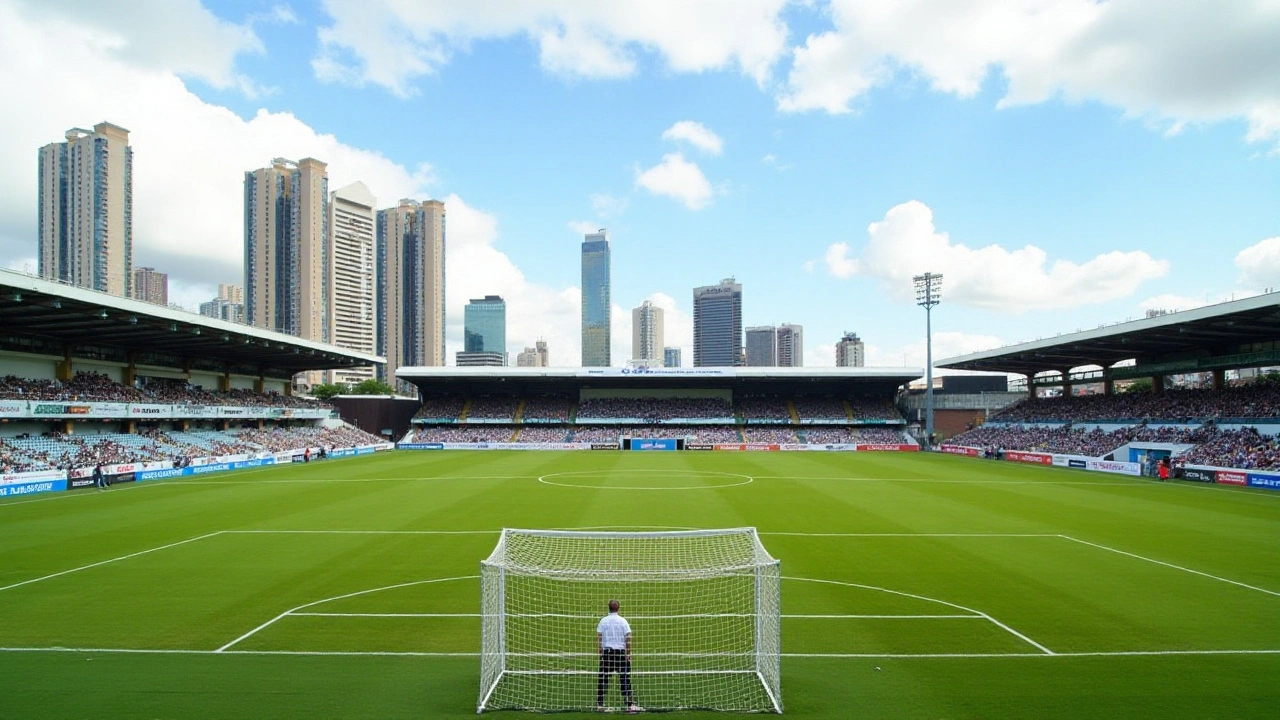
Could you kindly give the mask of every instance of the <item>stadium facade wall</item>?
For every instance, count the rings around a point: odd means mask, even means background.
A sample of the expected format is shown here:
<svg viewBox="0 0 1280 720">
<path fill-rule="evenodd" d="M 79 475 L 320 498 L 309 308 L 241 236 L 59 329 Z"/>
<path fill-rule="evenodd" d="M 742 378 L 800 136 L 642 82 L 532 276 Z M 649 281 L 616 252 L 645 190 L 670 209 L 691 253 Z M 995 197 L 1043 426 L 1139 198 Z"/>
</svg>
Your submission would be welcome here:
<svg viewBox="0 0 1280 720">
<path fill-rule="evenodd" d="M 1069 468 L 1134 476 L 1142 476 L 1142 464 L 1135 462 L 1112 461 L 1073 455 L 1039 453 L 1016 451 L 1005 451 L 1005 460 L 1009 461 Z M 1259 488 L 1280 491 L 1280 471 L 1262 471 L 1211 466 L 1187 465 L 1182 470 L 1182 478 L 1192 481 Z M 983 449 L 974 447 L 948 444 L 942 444 L 939 449 L 942 453 L 974 457 L 983 457 Z"/>
</svg>

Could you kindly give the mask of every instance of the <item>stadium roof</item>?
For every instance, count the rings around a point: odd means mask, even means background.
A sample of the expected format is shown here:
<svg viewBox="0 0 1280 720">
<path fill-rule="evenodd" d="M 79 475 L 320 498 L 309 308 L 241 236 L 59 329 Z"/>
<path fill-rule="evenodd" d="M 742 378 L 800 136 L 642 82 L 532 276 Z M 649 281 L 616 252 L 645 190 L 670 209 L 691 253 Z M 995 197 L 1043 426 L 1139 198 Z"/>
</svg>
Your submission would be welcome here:
<svg viewBox="0 0 1280 720">
<path fill-rule="evenodd" d="M 1259 344 L 1280 342 L 1280 292 L 1261 295 L 1180 312 L 1176 312 L 945 359 L 936 364 L 938 368 L 1016 373 L 1032 376 L 1038 373 L 1094 365 L 1106 368 L 1125 360 L 1136 360 L 1138 366 L 1153 367 L 1161 363 L 1170 368 L 1185 366 L 1188 371 L 1222 368 L 1245 367 L 1267 363 L 1272 353 L 1259 353 Z"/>
<path fill-rule="evenodd" d="M 829 392 L 853 389 L 863 389 L 875 392 L 889 392 L 924 374 L 922 368 L 842 368 L 830 367 L 816 368 L 744 367 L 722 368 L 551 368 L 517 367 L 401 367 L 395 376 L 424 388 L 442 391 L 498 392 L 503 393 L 546 392 L 585 388 L 636 389 L 710 389 L 749 389 L 785 393 L 800 391 Z"/>
<path fill-rule="evenodd" d="M 16 338 L 30 338 L 58 345 L 108 347 L 132 351 L 164 353 L 180 357 L 254 366 L 274 370 L 294 372 L 383 364 L 386 359 L 276 332 L 82 288 L 68 286 L 0 268 L 0 336 Z"/>
</svg>

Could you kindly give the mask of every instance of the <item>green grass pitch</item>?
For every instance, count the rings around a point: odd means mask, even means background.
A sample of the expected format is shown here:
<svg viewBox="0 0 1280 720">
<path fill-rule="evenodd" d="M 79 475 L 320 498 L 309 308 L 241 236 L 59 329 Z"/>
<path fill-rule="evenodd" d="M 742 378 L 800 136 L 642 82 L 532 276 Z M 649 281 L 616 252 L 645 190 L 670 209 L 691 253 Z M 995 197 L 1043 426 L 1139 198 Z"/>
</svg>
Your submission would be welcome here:
<svg viewBox="0 0 1280 720">
<path fill-rule="evenodd" d="M 0 718 L 461 718 L 474 716 L 479 672 L 478 565 L 494 546 L 499 528 L 692 528 L 757 526 L 769 551 L 783 562 L 783 698 L 787 716 L 803 718 L 1280 718 L 1280 493 L 1120 477 L 923 454 L 830 453 L 406 452 L 0 501 Z"/>
</svg>

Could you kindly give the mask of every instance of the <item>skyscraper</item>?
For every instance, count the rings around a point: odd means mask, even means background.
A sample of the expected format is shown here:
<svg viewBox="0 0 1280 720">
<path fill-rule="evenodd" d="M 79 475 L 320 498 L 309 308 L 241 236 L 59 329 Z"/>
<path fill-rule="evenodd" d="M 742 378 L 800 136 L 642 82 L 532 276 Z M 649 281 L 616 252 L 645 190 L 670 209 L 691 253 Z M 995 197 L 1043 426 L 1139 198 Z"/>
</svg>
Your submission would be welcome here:
<svg viewBox="0 0 1280 720">
<path fill-rule="evenodd" d="M 653 305 L 651 301 L 646 300 L 638 307 L 633 309 L 632 314 L 633 337 L 632 346 L 632 360 L 647 361 L 656 366 L 662 359 L 662 352 L 664 345 L 664 312 L 662 308 Z"/>
<path fill-rule="evenodd" d="M 224 284 L 220 283 L 218 286 L 218 293 L 217 298 L 228 302 L 242 305 L 244 302 L 244 291 L 242 286 L 231 284 Z"/>
<path fill-rule="evenodd" d="M 477 365 L 506 365 L 506 303 L 500 296 L 486 295 L 485 297 L 471 300 L 464 308 L 464 350 L 456 354 L 458 366 Z"/>
<path fill-rule="evenodd" d="M 445 362 L 445 276 L 446 213 L 443 202 L 429 200 L 420 202 L 403 198 L 396 207 L 377 212 L 377 353 L 387 358 L 386 366 L 379 371 L 381 379 L 393 385 L 408 385 L 395 382 L 395 371 L 402 366 L 443 366 Z"/>
<path fill-rule="evenodd" d="M 239 285 L 227 284 L 218 284 L 218 297 L 200 305 L 200 314 L 209 317 L 240 323 L 244 322 L 243 288 Z"/>
<path fill-rule="evenodd" d="M 329 336 L 334 345 L 369 354 L 376 354 L 376 325 L 375 198 L 364 183 L 356 182 L 333 192 L 329 198 L 332 269 L 330 294 L 333 310 L 331 315 Z M 374 377 L 374 368 L 370 366 L 330 371 L 328 382 L 355 384 Z"/>
<path fill-rule="evenodd" d="M 128 144 L 129 130 L 104 122 L 95 125 L 93 131 L 73 127 L 65 133 L 65 142 L 50 143 L 39 150 L 39 273 L 41 277 L 125 297 L 132 297 L 132 150 Z"/>
<path fill-rule="evenodd" d="M 746 365 L 754 367 L 770 367 L 778 365 L 778 328 L 771 326 L 753 326 L 745 329 L 745 349 Z"/>
<path fill-rule="evenodd" d="M 276 158 L 270 167 L 245 172 L 245 271 L 246 319 L 249 324 L 323 342 L 331 342 L 330 329 L 331 298 L 328 182 L 325 162 L 310 158 L 294 161 Z"/>
<path fill-rule="evenodd" d="M 664 361 L 663 366 L 670 368 L 677 368 L 681 367 L 682 361 L 682 357 L 681 348 L 677 347 L 666 347 L 664 350 Z"/>
<path fill-rule="evenodd" d="M 865 362 L 864 342 L 855 333 L 846 331 L 836 346 L 836 366 L 841 367 L 863 367 Z"/>
<path fill-rule="evenodd" d="M 784 323 L 777 328 L 777 366 L 782 367 L 803 367 L 803 327 L 800 325 Z"/>
<path fill-rule="evenodd" d="M 535 342 L 535 347 L 526 347 L 522 352 L 517 355 L 517 366 L 522 367 L 549 367 L 549 361 L 547 343 L 540 339 Z"/>
<path fill-rule="evenodd" d="M 721 281 L 719 285 L 698 287 L 693 290 L 694 318 L 694 367 L 728 367 L 744 364 L 742 333 L 742 285 L 729 278 Z"/>
<path fill-rule="evenodd" d="M 607 229 L 601 229 L 597 232 L 586 234 L 581 249 L 581 314 L 582 336 L 582 367 L 608 367 L 611 363 L 611 263 L 609 238 Z"/>
<path fill-rule="evenodd" d="M 134 268 L 133 275 L 133 298 L 156 304 L 168 306 L 168 281 L 167 274 L 158 272 L 153 268 L 148 267 Z"/>
</svg>

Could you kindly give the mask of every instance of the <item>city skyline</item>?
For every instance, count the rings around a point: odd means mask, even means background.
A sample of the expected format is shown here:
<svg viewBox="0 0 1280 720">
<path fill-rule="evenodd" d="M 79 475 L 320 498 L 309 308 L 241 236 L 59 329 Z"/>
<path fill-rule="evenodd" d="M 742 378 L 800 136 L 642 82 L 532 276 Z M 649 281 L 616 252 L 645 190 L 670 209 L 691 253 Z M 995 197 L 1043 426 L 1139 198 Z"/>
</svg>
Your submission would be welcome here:
<svg viewBox="0 0 1280 720">
<path fill-rule="evenodd" d="M 446 364 L 445 327 L 446 302 L 445 298 L 446 206 L 437 200 L 419 201 L 403 197 L 395 207 L 379 210 L 376 215 L 377 336 L 376 353 L 387 358 L 387 364 L 378 369 L 379 379 L 394 384 L 395 370 L 402 366 L 441 366 Z"/>
<path fill-rule="evenodd" d="M 930 7 L 907 4 L 872 13 L 864 0 L 763 5 L 746 14 L 722 4 L 559 6 L 522 14 L 514 6 L 414 14 L 395 4 L 374 3 L 382 21 L 363 25 L 331 3 L 253 9 L 241 3 L 132 4 L 126 13 L 89 13 L 71 4 L 0 0 L 0 68 L 11 103 L 23 110 L 0 119 L 0 254 L 7 266 L 39 272 L 38 150 L 74 127 L 105 120 L 130 131 L 133 185 L 133 263 L 169 274 L 171 301 L 192 309 L 214 296 L 217 283 L 243 282 L 243 173 L 276 157 L 324 159 L 334 188 L 362 180 L 379 199 L 436 197 L 450 206 L 445 355 L 461 347 L 465 299 L 495 292 L 508 299 L 511 346 L 525 348 L 544 336 L 563 365 L 581 357 L 579 242 L 585 232 L 608 226 L 612 243 L 610 365 L 631 357 L 630 309 L 647 299 L 665 310 L 669 342 L 692 353 L 692 287 L 731 274 L 752 289 L 743 323 L 754 326 L 786 319 L 805 325 L 805 366 L 832 366 L 842 329 L 857 326 L 869 365 L 921 364 L 923 330 L 908 278 L 926 269 L 947 275 L 949 295 L 934 317 L 938 358 L 1245 295 L 1280 285 L 1280 193 L 1276 193 L 1280 95 L 1266 69 L 1277 63 L 1280 21 L 1245 2 L 1182 6 L 1172 15 L 1151 2 L 1056 0 L 1070 21 L 1045 23 L 1025 4 L 957 7 L 944 25 L 914 21 Z"/>
<path fill-rule="evenodd" d="M 612 365 L 612 286 L 611 249 L 608 230 L 602 228 L 595 232 L 585 234 L 581 249 L 581 367 L 601 367 Z"/>
</svg>

